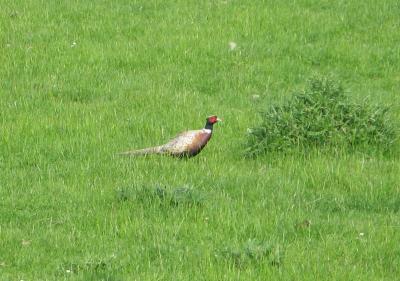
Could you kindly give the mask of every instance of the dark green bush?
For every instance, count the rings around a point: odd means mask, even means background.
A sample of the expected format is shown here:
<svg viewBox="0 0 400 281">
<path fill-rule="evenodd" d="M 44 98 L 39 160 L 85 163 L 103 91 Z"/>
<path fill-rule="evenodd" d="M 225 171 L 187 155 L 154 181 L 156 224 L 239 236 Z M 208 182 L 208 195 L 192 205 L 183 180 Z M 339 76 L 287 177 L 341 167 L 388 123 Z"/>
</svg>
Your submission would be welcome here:
<svg viewBox="0 0 400 281">
<path fill-rule="evenodd" d="M 246 154 L 252 156 L 272 151 L 285 151 L 300 148 L 344 148 L 352 150 L 357 149 L 367 149 L 371 147 L 384 151 L 391 149 L 396 140 L 395 126 L 387 114 L 389 108 L 385 106 L 370 105 L 365 101 L 361 103 L 353 103 L 347 98 L 341 85 L 336 81 L 326 77 L 312 77 L 308 82 L 306 89 L 302 92 L 294 94 L 291 100 L 282 105 L 273 105 L 262 113 L 262 123 L 254 128 L 249 129 L 246 147 Z"/>
</svg>

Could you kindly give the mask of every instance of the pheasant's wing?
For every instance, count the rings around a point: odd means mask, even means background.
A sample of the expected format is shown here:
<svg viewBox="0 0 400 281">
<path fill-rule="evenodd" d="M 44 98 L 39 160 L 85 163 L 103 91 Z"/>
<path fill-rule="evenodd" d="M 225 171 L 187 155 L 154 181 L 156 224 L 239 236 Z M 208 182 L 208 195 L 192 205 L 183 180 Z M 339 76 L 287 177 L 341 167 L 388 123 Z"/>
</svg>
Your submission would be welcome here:
<svg viewBox="0 0 400 281">
<path fill-rule="evenodd" d="M 188 153 L 191 147 L 198 137 L 202 132 L 201 130 L 190 130 L 192 131 L 187 131 L 182 133 L 178 135 L 163 146 L 163 150 L 164 150 L 169 153 L 174 154 L 179 154 Z"/>
</svg>

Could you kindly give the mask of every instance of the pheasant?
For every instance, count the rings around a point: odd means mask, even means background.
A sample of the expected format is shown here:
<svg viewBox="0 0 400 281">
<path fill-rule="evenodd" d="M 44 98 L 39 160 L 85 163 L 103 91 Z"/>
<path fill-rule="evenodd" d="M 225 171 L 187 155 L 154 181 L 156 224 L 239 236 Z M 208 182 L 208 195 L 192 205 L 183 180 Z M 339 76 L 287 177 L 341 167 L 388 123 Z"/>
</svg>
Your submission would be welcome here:
<svg viewBox="0 0 400 281">
<path fill-rule="evenodd" d="M 169 155 L 176 157 L 193 157 L 200 153 L 202 149 L 206 146 L 212 135 L 213 127 L 214 124 L 221 120 L 217 116 L 213 115 L 206 119 L 206 123 L 204 128 L 199 130 L 192 130 L 181 133 L 167 143 L 163 145 L 147 148 L 136 150 L 129 151 L 120 153 L 120 155 L 133 156 L 156 154 L 160 154 Z"/>
</svg>

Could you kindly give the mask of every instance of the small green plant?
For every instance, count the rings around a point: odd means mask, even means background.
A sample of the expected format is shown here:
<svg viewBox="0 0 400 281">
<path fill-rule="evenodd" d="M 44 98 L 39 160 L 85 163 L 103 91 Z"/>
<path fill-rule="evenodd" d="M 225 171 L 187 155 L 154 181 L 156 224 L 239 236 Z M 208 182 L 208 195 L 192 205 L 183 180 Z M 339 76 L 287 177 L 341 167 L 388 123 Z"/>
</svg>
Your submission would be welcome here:
<svg viewBox="0 0 400 281">
<path fill-rule="evenodd" d="M 97 259 L 84 261 L 72 262 L 66 262 L 59 265 L 58 272 L 59 275 L 64 276 L 80 275 L 86 280 L 98 280 L 117 281 L 121 280 L 119 276 L 118 271 L 120 270 L 114 261 L 115 257 L 112 257 L 107 259 Z"/>
<path fill-rule="evenodd" d="M 205 199 L 205 195 L 196 190 L 192 188 L 186 187 L 180 187 L 182 188 L 177 188 L 172 191 L 170 201 L 172 205 L 201 205 L 203 204 Z"/>
<path fill-rule="evenodd" d="M 221 255 L 226 259 L 231 262 L 237 267 L 242 268 L 252 263 L 256 263 L 266 262 L 274 266 L 278 266 L 281 265 L 283 257 L 283 251 L 279 245 L 275 246 L 265 242 L 254 239 L 248 239 L 240 248 L 236 247 L 226 247 L 221 251 Z"/>
<path fill-rule="evenodd" d="M 118 202 L 133 201 L 138 201 L 144 203 L 154 203 L 159 202 L 159 203 L 163 202 L 167 194 L 166 188 L 160 186 L 150 187 L 138 186 L 140 187 L 127 187 L 121 188 L 116 191 L 116 198 Z"/>
<path fill-rule="evenodd" d="M 295 148 L 318 147 L 357 149 L 363 149 L 372 146 L 383 151 L 391 149 L 396 140 L 396 134 L 395 127 L 387 114 L 389 107 L 370 105 L 366 102 L 360 103 L 354 103 L 348 100 L 340 83 L 328 77 L 314 77 L 309 80 L 306 90 L 300 93 L 295 93 L 292 99 L 283 105 L 273 105 L 262 113 L 262 124 L 248 130 L 247 155 L 252 156 L 269 151 L 285 151 Z"/>
<path fill-rule="evenodd" d="M 136 201 L 144 203 L 151 203 L 168 204 L 173 206 L 184 205 L 190 206 L 197 205 L 202 205 L 206 197 L 203 193 L 191 187 L 183 186 L 185 187 L 179 187 L 169 190 L 166 187 L 158 185 L 154 187 L 150 187 L 122 188 L 116 191 L 116 198 L 118 202 L 132 201 Z"/>
</svg>

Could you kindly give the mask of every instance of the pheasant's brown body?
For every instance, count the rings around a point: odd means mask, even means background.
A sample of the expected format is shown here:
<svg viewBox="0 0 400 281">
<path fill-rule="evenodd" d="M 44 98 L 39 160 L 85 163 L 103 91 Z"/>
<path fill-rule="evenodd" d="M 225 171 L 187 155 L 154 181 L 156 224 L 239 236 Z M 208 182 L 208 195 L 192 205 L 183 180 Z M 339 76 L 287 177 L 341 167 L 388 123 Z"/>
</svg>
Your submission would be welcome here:
<svg viewBox="0 0 400 281">
<path fill-rule="evenodd" d="M 167 143 L 163 145 L 148 148 L 137 150 L 129 151 L 121 153 L 122 155 L 135 156 L 139 155 L 160 154 L 164 154 L 173 156 L 178 157 L 192 157 L 198 154 L 206 145 L 210 139 L 212 135 L 212 127 L 219 119 L 215 116 L 207 118 L 207 122 L 205 128 L 198 130 L 194 130 L 183 132 Z"/>
</svg>

